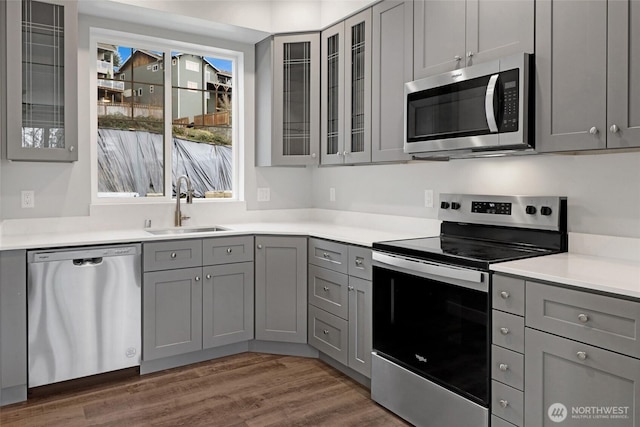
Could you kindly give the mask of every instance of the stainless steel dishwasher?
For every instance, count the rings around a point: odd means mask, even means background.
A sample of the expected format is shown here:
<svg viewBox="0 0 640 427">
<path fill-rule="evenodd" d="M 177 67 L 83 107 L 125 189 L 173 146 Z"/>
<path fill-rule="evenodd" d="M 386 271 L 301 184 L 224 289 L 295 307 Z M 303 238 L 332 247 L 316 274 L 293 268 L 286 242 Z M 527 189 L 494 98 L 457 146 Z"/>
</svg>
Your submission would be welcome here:
<svg viewBox="0 0 640 427">
<path fill-rule="evenodd" d="M 141 345 L 141 292 L 140 243 L 117 246 L 107 246 L 28 252 L 28 326 L 29 388 L 140 365 Z"/>
</svg>

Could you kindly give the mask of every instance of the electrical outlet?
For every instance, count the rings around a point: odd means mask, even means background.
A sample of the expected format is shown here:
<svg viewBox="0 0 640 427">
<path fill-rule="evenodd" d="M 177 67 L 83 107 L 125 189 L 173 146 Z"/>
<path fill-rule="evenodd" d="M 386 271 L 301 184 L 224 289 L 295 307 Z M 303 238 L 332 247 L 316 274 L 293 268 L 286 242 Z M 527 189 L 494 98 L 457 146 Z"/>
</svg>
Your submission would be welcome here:
<svg viewBox="0 0 640 427">
<path fill-rule="evenodd" d="M 258 188 L 257 191 L 257 198 L 258 202 L 266 202 L 270 201 L 270 189 L 269 187 L 265 187 L 263 188 Z"/>
<path fill-rule="evenodd" d="M 34 191 L 22 191 L 21 194 L 21 207 L 24 208 L 34 208 L 35 204 L 35 200 Z"/>
<path fill-rule="evenodd" d="M 336 200 L 336 195 L 335 188 L 331 187 L 329 193 L 329 198 L 330 202 L 335 202 Z"/>
<path fill-rule="evenodd" d="M 427 208 L 433 208 L 434 204 L 434 194 L 432 189 L 428 189 L 424 191 L 424 206 Z"/>
</svg>

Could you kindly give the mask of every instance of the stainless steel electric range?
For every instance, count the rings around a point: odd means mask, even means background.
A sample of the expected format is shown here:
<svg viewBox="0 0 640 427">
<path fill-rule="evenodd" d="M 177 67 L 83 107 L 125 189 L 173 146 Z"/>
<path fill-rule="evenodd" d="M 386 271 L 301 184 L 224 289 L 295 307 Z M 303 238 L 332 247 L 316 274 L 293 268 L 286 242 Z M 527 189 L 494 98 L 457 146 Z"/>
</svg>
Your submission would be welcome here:
<svg viewBox="0 0 640 427">
<path fill-rule="evenodd" d="M 490 265 L 494 263 L 567 251 L 566 197 L 542 197 L 441 194 L 439 216 L 442 221 L 440 236 L 373 243 L 373 343 L 371 395 L 374 400 L 417 426 L 451 427 L 470 426 L 476 427 L 489 426 L 491 315 L 490 299 L 491 279 Z"/>
</svg>

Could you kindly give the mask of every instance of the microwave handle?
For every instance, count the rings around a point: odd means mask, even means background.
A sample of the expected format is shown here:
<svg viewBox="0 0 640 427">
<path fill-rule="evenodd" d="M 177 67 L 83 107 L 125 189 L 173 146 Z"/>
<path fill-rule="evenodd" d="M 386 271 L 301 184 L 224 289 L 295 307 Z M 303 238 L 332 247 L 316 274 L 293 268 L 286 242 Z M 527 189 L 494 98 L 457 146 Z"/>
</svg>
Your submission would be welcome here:
<svg viewBox="0 0 640 427">
<path fill-rule="evenodd" d="M 487 87 L 485 99 L 485 105 L 486 117 L 490 132 L 494 133 L 498 132 L 498 126 L 496 120 L 496 114 L 495 114 L 493 101 L 495 92 L 497 88 L 499 74 L 495 74 L 490 77 Z"/>
</svg>

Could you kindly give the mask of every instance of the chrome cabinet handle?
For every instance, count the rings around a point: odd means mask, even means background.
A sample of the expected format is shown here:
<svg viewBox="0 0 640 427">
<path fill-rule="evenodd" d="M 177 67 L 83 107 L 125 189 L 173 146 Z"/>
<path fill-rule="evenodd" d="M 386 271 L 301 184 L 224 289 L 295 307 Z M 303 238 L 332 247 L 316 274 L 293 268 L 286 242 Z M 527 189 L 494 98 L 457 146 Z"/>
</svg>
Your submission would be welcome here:
<svg viewBox="0 0 640 427">
<path fill-rule="evenodd" d="M 69 151 L 72 152 L 75 150 L 75 146 L 71 145 L 69 148 Z"/>
<path fill-rule="evenodd" d="M 503 328 L 500 328 L 500 332 L 502 335 L 506 335 L 509 334 L 510 331 L 509 328 L 505 327 L 501 327 Z"/>
<path fill-rule="evenodd" d="M 341 155 L 342 157 L 342 152 L 339 151 L 335 154 L 340 157 Z"/>
<path fill-rule="evenodd" d="M 352 286 L 348 286 L 348 291 L 353 291 L 354 289 L 354 287 Z"/>
<path fill-rule="evenodd" d="M 323 289 L 326 293 L 327 292 L 329 291 L 329 288 L 326 286 L 324 286 Z"/>
<path fill-rule="evenodd" d="M 211 279 L 212 278 L 211 274 L 207 274 L 206 277 L 207 279 Z"/>
<path fill-rule="evenodd" d="M 502 363 L 500 363 L 499 366 L 500 371 L 506 372 L 509 368 L 508 364 Z"/>
<path fill-rule="evenodd" d="M 459 55 L 455 55 L 454 58 L 457 62 L 461 61 L 462 59 L 463 58 Z"/>
<path fill-rule="evenodd" d="M 349 152 L 345 150 L 344 152 L 343 150 L 343 156 L 347 156 L 349 153 Z"/>
<path fill-rule="evenodd" d="M 613 124 L 610 128 L 610 132 L 615 134 L 615 133 L 619 132 L 620 129 L 619 128 L 616 124 Z"/>
<path fill-rule="evenodd" d="M 171 258 L 176 258 L 177 254 L 174 252 L 171 253 Z"/>
<path fill-rule="evenodd" d="M 467 57 L 470 58 L 472 58 L 474 56 L 474 52 L 470 51 L 467 53 Z"/>
<path fill-rule="evenodd" d="M 598 129 L 596 127 L 592 127 L 589 129 L 589 133 L 592 135 L 596 135 L 598 133 Z"/>
<path fill-rule="evenodd" d="M 578 351 L 576 354 L 577 358 L 583 361 L 587 359 L 587 353 L 583 351 Z"/>
<path fill-rule="evenodd" d="M 226 254 L 231 254 L 232 252 L 232 248 L 227 248 L 226 252 L 228 253 Z"/>
<path fill-rule="evenodd" d="M 363 259 L 359 258 L 356 258 L 355 261 L 356 266 L 362 266 L 363 262 Z"/>
<path fill-rule="evenodd" d="M 323 253 L 323 258 L 327 259 L 330 258 L 330 255 L 326 252 Z"/>
<path fill-rule="evenodd" d="M 311 156 L 311 157 L 315 159 L 317 156 L 317 154 L 316 153 L 312 153 Z"/>
<path fill-rule="evenodd" d="M 195 279 L 195 281 L 200 281 L 201 280 L 199 276 L 196 276 Z"/>
<path fill-rule="evenodd" d="M 262 249 L 263 247 L 263 245 L 262 244 L 258 244 L 257 247 L 258 249 Z"/>
<path fill-rule="evenodd" d="M 588 322 L 589 318 L 588 315 L 582 313 L 578 315 L 578 318 L 580 322 L 584 323 Z"/>
<path fill-rule="evenodd" d="M 508 408 L 506 407 L 510 404 L 509 403 L 507 400 L 503 399 L 502 399 L 498 401 L 500 402 L 499 403 L 502 408 Z"/>
<path fill-rule="evenodd" d="M 323 333 L 324 335 L 328 335 L 329 333 L 329 331 L 325 329 L 324 328 Z"/>
<path fill-rule="evenodd" d="M 510 296 L 509 292 L 505 291 L 504 291 L 500 292 L 500 294 L 501 298 L 506 300 L 506 298 L 507 300 Z"/>
</svg>

